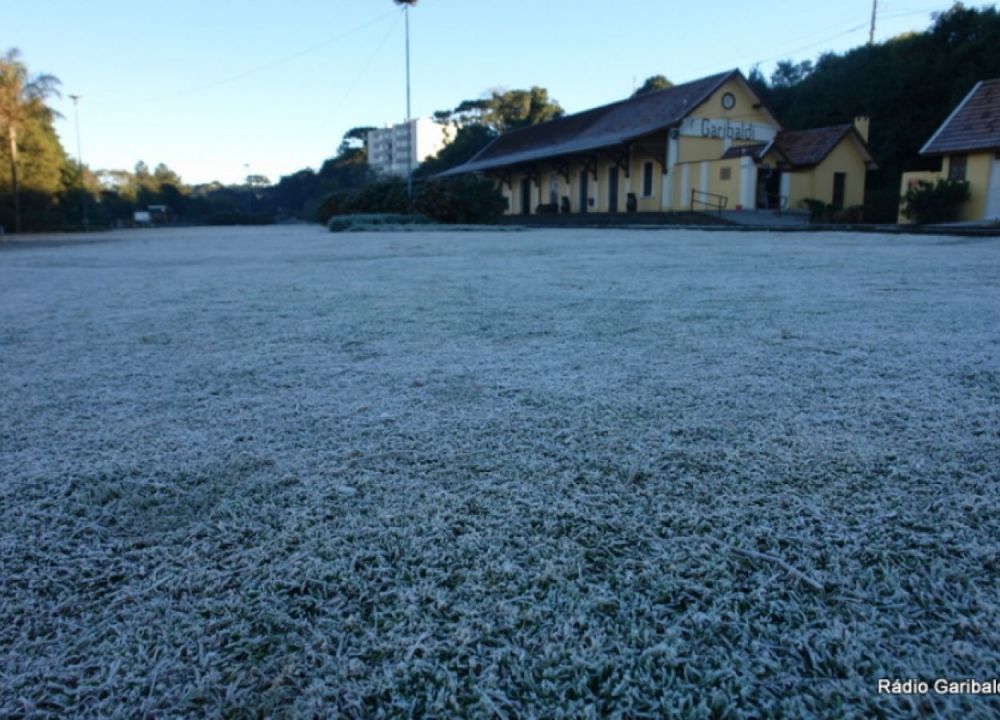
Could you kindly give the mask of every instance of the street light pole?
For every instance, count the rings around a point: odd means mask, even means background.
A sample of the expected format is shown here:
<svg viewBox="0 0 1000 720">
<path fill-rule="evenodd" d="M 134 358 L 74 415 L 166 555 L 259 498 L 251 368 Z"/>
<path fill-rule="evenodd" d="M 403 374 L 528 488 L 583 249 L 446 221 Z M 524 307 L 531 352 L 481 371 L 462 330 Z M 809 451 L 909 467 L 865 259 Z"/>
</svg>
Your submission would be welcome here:
<svg viewBox="0 0 1000 720">
<path fill-rule="evenodd" d="M 871 20 L 870 27 L 869 39 L 868 44 L 873 46 L 876 26 L 877 10 L 877 0 L 873 0 Z"/>
<path fill-rule="evenodd" d="M 407 188 L 408 196 L 412 196 L 412 160 L 415 150 L 413 146 L 413 132 L 411 118 L 411 94 L 410 71 L 410 46 L 409 23 L 409 4 L 404 4 L 406 44 L 406 98 L 407 106 L 406 110 L 407 116 L 408 151 L 407 156 Z"/>
<path fill-rule="evenodd" d="M 247 221 L 250 222 L 250 216 L 252 216 L 253 186 L 250 171 L 250 164 L 245 162 L 244 167 L 246 171 L 246 181 L 248 189 L 248 216 Z"/>
<path fill-rule="evenodd" d="M 83 171 L 78 107 L 78 103 L 82 96 L 78 94 L 71 94 L 70 97 L 73 101 L 78 163 L 78 169 L 81 193 L 82 219 L 85 232 L 89 226 L 89 221 L 86 197 L 86 189 Z"/>
<path fill-rule="evenodd" d="M 405 41 L 406 63 L 406 120 L 408 144 L 407 161 L 407 188 L 408 196 L 412 196 L 412 182 L 413 158 L 415 154 L 415 148 L 413 144 L 413 132 L 411 120 L 411 94 L 410 71 L 410 45 L 409 22 L 409 7 L 417 4 L 418 0 L 394 0 L 395 4 L 403 7 L 405 18 Z"/>
</svg>

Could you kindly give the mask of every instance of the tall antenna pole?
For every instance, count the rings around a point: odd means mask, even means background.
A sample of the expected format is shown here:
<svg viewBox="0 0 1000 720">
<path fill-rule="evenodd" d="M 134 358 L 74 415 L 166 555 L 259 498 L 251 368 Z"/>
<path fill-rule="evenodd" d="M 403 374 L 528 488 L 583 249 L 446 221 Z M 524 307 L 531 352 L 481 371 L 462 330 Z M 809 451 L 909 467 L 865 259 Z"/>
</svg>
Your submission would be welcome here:
<svg viewBox="0 0 1000 720">
<path fill-rule="evenodd" d="M 78 170 L 80 178 L 82 217 L 83 226 L 85 231 L 88 229 L 89 221 L 86 199 L 86 191 L 83 172 L 78 107 L 78 102 L 82 96 L 78 94 L 71 94 L 70 97 L 73 101 L 77 151 L 78 161 Z"/>
<path fill-rule="evenodd" d="M 873 46 L 874 42 L 874 37 L 876 24 L 877 10 L 877 0 L 873 0 L 873 4 L 872 11 L 870 29 L 869 40 L 868 44 Z"/>
<path fill-rule="evenodd" d="M 408 141 L 407 164 L 407 190 L 408 196 L 412 196 L 412 160 L 415 150 L 413 146 L 413 136 L 411 118 L 411 95 L 410 72 L 410 50 L 409 27 L 409 4 L 404 4 L 405 23 L 406 45 L 406 115 Z"/>
</svg>

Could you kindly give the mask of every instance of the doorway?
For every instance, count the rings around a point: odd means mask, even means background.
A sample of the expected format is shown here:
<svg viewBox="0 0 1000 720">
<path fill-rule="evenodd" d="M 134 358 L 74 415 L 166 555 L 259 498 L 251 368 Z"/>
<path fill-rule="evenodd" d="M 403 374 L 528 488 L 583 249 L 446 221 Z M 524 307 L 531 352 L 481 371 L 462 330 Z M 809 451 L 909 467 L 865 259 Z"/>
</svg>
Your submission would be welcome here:
<svg viewBox="0 0 1000 720">
<path fill-rule="evenodd" d="M 579 213 L 586 213 L 589 199 L 588 176 L 588 172 L 584 170 L 579 173 Z"/>
<path fill-rule="evenodd" d="M 531 211 L 531 181 L 526 178 L 521 180 L 520 191 L 520 211 L 522 215 L 528 215 Z"/>
<path fill-rule="evenodd" d="M 608 213 L 614 213 L 618 212 L 618 166 L 608 168 Z"/>
<path fill-rule="evenodd" d="M 840 172 L 835 172 L 833 179 L 833 193 L 832 204 L 840 209 L 844 207 L 846 192 L 846 173 Z"/>
<path fill-rule="evenodd" d="M 757 209 L 765 209 L 778 210 L 782 209 L 781 184 L 782 171 L 772 168 L 760 168 L 757 175 L 757 200 L 756 205 Z"/>
</svg>

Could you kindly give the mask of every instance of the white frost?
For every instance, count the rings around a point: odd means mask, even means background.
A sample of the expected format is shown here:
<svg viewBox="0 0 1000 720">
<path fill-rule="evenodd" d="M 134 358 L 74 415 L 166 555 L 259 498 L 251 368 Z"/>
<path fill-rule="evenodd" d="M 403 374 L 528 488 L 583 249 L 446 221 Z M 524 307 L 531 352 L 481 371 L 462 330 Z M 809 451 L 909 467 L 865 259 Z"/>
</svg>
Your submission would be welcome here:
<svg viewBox="0 0 1000 720">
<path fill-rule="evenodd" d="M 106 241 L 0 248 L 0 716 L 238 715 L 654 717 L 688 707 L 692 716 L 909 716 L 916 706 L 875 695 L 877 678 L 990 678 L 1000 666 L 998 467 L 1000 460 L 1000 240 L 871 235 L 589 230 L 332 235 L 317 227 L 117 232 Z M 998 711 L 997 698 L 929 697 L 941 716 Z"/>
</svg>

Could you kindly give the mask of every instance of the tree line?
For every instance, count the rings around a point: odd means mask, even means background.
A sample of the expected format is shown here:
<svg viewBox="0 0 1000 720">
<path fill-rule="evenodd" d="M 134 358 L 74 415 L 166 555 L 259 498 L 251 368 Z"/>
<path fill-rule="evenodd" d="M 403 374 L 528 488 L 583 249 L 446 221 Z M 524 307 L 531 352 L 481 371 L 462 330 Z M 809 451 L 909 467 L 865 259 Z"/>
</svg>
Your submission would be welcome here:
<svg viewBox="0 0 1000 720">
<path fill-rule="evenodd" d="M 53 124 L 59 114 L 48 105 L 50 99 L 60 96 L 60 80 L 51 74 L 31 74 L 19 51 L 10 48 L 0 58 L 0 131 L 4 140 L 0 145 L 0 227 L 8 232 L 102 228 L 131 223 L 137 210 L 162 208 L 156 219 L 167 222 L 207 223 L 231 221 L 258 222 L 268 220 L 267 203 L 255 206 L 255 196 L 263 197 L 268 180 L 260 176 L 249 176 L 243 185 L 227 186 L 217 182 L 191 186 L 165 164 L 159 163 L 151 170 L 145 162 L 139 161 L 132 170 L 94 170 L 71 159 L 62 147 Z"/>
<path fill-rule="evenodd" d="M 317 171 L 308 167 L 281 178 L 275 185 L 260 175 L 249 175 L 242 184 L 226 185 L 216 182 L 191 186 L 163 162 L 151 169 L 141 160 L 133 169 L 94 170 L 71 159 L 61 144 L 53 124 L 58 115 L 47 103 L 59 94 L 60 80 L 49 74 L 31 75 L 20 53 L 13 48 L 0 57 L 0 128 L 6 141 L 0 150 L 0 227 L 16 232 L 110 227 L 131 223 L 136 211 L 162 207 L 159 221 L 183 223 L 247 223 L 272 222 L 275 218 L 322 219 L 337 203 L 358 205 L 381 195 L 391 199 L 399 196 L 394 181 L 376 177 L 367 164 L 367 136 L 372 127 L 358 126 L 345 134 L 334 156 L 324 161 Z M 494 90 L 488 97 L 462 101 L 453 109 L 435 113 L 436 120 L 453 124 L 457 136 L 437 157 L 420 165 L 415 172 L 418 181 L 466 160 L 502 132 L 560 116 L 564 112 L 543 88 L 533 87 L 527 90 Z M 497 209 L 490 197 L 455 198 L 454 192 L 482 195 L 487 186 L 479 182 L 457 181 L 422 192 L 424 206 L 466 219 L 462 206 Z"/>
</svg>

